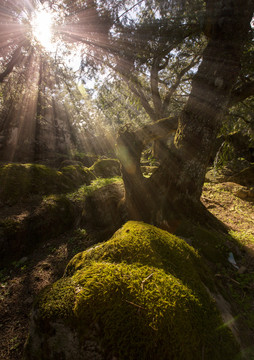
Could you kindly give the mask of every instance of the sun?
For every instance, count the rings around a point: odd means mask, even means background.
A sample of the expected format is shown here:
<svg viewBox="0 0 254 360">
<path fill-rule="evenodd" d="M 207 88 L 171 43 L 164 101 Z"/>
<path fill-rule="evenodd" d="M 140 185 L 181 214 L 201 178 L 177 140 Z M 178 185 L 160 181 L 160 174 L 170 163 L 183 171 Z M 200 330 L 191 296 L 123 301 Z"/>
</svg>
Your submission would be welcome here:
<svg viewBox="0 0 254 360">
<path fill-rule="evenodd" d="M 47 50 L 49 51 L 51 50 L 53 46 L 52 39 L 53 34 L 52 36 L 53 17 L 52 13 L 46 10 L 41 10 L 35 12 L 31 22 L 32 27 L 32 31 L 34 39 Z"/>
</svg>

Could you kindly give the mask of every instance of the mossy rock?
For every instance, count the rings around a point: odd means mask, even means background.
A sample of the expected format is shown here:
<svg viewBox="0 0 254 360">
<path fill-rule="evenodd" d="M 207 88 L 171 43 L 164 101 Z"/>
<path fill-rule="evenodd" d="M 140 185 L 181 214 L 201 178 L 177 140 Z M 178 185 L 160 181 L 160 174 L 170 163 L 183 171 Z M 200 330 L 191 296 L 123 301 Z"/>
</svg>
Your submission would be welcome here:
<svg viewBox="0 0 254 360">
<path fill-rule="evenodd" d="M 96 177 L 110 178 L 111 177 L 120 176 L 121 174 L 120 168 L 120 164 L 118 160 L 112 159 L 102 159 L 98 160 L 89 168 Z"/>
<path fill-rule="evenodd" d="M 199 250 L 204 257 L 211 262 L 223 264 L 227 262 L 228 255 L 229 249 L 226 243 L 227 239 L 226 235 L 221 234 L 215 231 L 213 231 L 200 227 L 195 227 L 193 233 L 193 239 L 192 244 L 195 248 Z"/>
<path fill-rule="evenodd" d="M 25 360 L 95 359 L 102 360 L 115 358 L 125 360 L 152 360 L 156 359 L 171 360 L 199 360 L 236 359 L 239 350 L 231 332 L 223 323 L 214 303 L 203 284 L 211 285 L 208 271 L 195 250 L 182 240 L 153 226 L 138 222 L 128 222 L 108 241 L 76 255 L 69 263 L 64 277 L 54 284 L 44 289 L 35 302 L 30 333 L 25 350 Z"/>
<path fill-rule="evenodd" d="M 12 164 L 0 165 L 0 181 L 1 185 L 0 194 L 0 200 L 4 202 L 14 203 L 25 198 L 29 195 L 34 194 L 48 194 L 50 193 L 66 191 L 70 189 L 70 182 L 65 178 L 61 172 L 43 165 L 27 164 Z"/>
<path fill-rule="evenodd" d="M 89 185 L 93 179 L 94 180 L 96 178 L 94 174 L 87 168 L 86 167 L 75 164 L 76 165 L 69 165 L 61 169 L 61 172 L 72 181 L 73 185 L 73 187 L 76 187 L 83 184 Z"/>
<path fill-rule="evenodd" d="M 63 168 L 61 172 L 44 165 L 34 164 L 21 164 L 9 163 L 11 164 L 0 165 L 0 202 L 13 204 L 24 199 L 33 194 L 45 195 L 59 193 L 64 193 L 73 190 L 82 184 L 89 184 L 94 177 L 88 169 L 80 166 L 70 166 Z"/>
</svg>

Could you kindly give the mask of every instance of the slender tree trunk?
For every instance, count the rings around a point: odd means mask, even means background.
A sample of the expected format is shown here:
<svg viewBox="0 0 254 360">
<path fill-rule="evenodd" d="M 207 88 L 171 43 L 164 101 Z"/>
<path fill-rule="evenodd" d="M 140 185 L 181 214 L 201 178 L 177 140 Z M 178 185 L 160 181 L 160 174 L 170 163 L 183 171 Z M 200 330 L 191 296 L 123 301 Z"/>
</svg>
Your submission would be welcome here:
<svg viewBox="0 0 254 360">
<path fill-rule="evenodd" d="M 39 76 L 37 101 L 37 107 L 35 121 L 35 125 L 34 144 L 34 153 L 33 157 L 34 157 L 33 161 L 37 161 L 41 159 L 40 152 L 41 154 L 40 143 L 40 130 L 41 124 L 40 124 L 43 111 L 42 96 L 42 92 L 43 82 L 42 78 L 43 68 L 42 61 L 40 58 L 39 72 Z"/>
<path fill-rule="evenodd" d="M 222 123 L 222 119 L 229 102 L 232 88 L 237 79 L 240 68 L 240 61 L 242 46 L 250 28 L 250 22 L 253 11 L 253 1 L 244 0 L 235 2 L 229 1 L 208 0 L 205 27 L 204 31 L 208 38 L 208 43 L 203 55 L 203 60 L 193 80 L 191 93 L 187 103 L 178 120 L 178 127 L 173 146 L 168 151 L 167 156 L 154 174 L 148 180 L 143 177 L 140 170 L 140 157 L 144 142 L 137 133 L 126 132 L 120 135 L 118 140 L 125 190 L 125 201 L 130 218 L 142 220 L 164 227 L 171 228 L 183 217 L 188 217 L 199 221 L 203 210 L 200 199 L 206 171 L 213 145 Z"/>
</svg>

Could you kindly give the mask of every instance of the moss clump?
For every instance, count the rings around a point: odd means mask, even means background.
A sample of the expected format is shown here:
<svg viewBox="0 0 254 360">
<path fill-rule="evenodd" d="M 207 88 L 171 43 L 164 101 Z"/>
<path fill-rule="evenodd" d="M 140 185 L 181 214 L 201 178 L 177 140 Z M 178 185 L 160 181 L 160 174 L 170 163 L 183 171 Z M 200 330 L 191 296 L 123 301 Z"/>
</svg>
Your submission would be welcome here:
<svg viewBox="0 0 254 360">
<path fill-rule="evenodd" d="M 75 285 L 73 281 L 69 278 L 63 278 L 58 281 L 51 286 L 46 287 L 40 294 L 35 301 L 35 305 L 40 309 L 40 315 L 42 319 L 49 319 L 52 321 L 60 317 L 62 319 L 68 319 L 72 316 L 73 310 L 72 312 L 73 305 L 75 301 Z"/>
<path fill-rule="evenodd" d="M 12 204 L 24 199 L 33 194 L 43 195 L 61 193 L 65 193 L 75 189 L 82 184 L 89 184 L 94 177 L 88 169 L 80 166 L 69 166 L 62 169 L 62 171 L 57 171 L 56 169 L 50 168 L 44 165 L 34 164 L 20 164 L 10 163 L 12 164 L 0 165 L 0 182 L 1 186 L 0 191 L 0 201 L 7 202 Z"/>
<path fill-rule="evenodd" d="M 68 165 L 70 166 L 63 167 L 61 170 L 64 175 L 65 176 L 70 179 L 73 184 L 73 188 L 83 184 L 88 185 L 92 182 L 91 181 L 95 179 L 95 177 L 91 171 L 87 168 L 83 166 L 77 165 Z"/>
<path fill-rule="evenodd" d="M 190 359 L 194 349 L 198 349 L 200 342 L 200 333 L 204 330 L 200 322 L 202 315 L 203 308 L 198 297 L 187 287 L 182 284 L 179 287 L 179 280 L 171 275 L 166 275 L 162 269 L 146 266 L 128 265 L 124 263 L 110 263 L 96 262 L 74 276 L 81 290 L 77 296 L 74 312 L 76 318 L 80 320 L 79 326 L 81 335 L 85 324 L 99 320 L 103 327 L 104 338 L 102 339 L 103 347 L 108 350 L 112 349 L 120 359 L 159 359 L 168 358 L 169 354 L 184 359 Z M 214 322 L 213 326 L 218 325 Z"/>
<path fill-rule="evenodd" d="M 108 178 L 112 177 L 119 176 L 121 175 L 120 166 L 120 164 L 118 160 L 112 159 L 102 159 L 98 160 L 89 168 L 96 177 Z"/>
<path fill-rule="evenodd" d="M 68 265 L 64 278 L 47 289 L 36 303 L 37 329 L 56 318 L 62 320 L 70 327 L 77 331 L 81 348 L 86 342 L 88 329 L 97 329 L 97 342 L 103 350 L 103 359 L 111 358 L 149 360 L 156 359 L 201 360 L 234 359 L 239 350 L 229 329 L 223 325 L 219 313 L 201 281 L 201 275 L 205 269 L 196 251 L 182 240 L 164 231 L 147 224 L 136 222 L 128 222 L 108 241 L 75 256 Z"/>
<path fill-rule="evenodd" d="M 200 279 L 196 269 L 200 269 L 200 274 L 204 273 L 200 258 L 195 250 L 184 241 L 174 236 L 151 225 L 142 225 L 137 222 L 128 222 L 125 226 L 115 233 L 110 240 L 87 251 L 77 254 L 69 263 L 66 270 L 66 275 L 71 275 L 82 268 L 91 261 L 100 261 L 115 262 L 119 263 L 123 261 L 129 264 L 135 264 L 146 265 L 164 269 L 167 272 L 179 278 L 185 283 L 191 281 L 199 282 Z"/>
</svg>

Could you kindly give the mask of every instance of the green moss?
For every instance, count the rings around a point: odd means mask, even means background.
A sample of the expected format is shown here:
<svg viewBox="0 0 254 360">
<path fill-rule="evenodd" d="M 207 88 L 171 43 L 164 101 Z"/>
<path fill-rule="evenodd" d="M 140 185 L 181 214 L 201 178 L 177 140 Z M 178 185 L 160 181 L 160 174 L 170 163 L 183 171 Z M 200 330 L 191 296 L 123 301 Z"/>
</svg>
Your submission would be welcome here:
<svg viewBox="0 0 254 360">
<path fill-rule="evenodd" d="M 196 270 L 199 266 L 201 275 L 204 269 L 199 256 L 197 252 L 184 241 L 169 233 L 158 229 L 151 225 L 142 226 L 137 222 L 128 222 L 124 227 L 114 234 L 110 240 L 89 250 L 79 254 L 71 260 L 66 269 L 66 273 L 70 275 L 81 268 L 87 263 L 91 261 L 102 261 L 119 262 L 123 261 L 129 264 L 136 263 L 143 265 L 154 266 L 158 268 L 162 268 L 169 273 L 175 275 L 184 282 L 188 280 L 195 281 L 199 280 Z"/>
<path fill-rule="evenodd" d="M 44 195 L 50 194 L 65 193 L 75 189 L 82 184 L 89 184 L 94 177 L 90 171 L 86 168 L 81 166 L 69 166 L 62 169 L 62 171 L 57 171 L 56 169 L 50 168 L 44 165 L 34 164 L 9 164 L 0 166 L 0 181 L 1 185 L 0 192 L 0 201 L 7 202 L 12 204 L 24 199 L 33 194 Z"/>
<path fill-rule="evenodd" d="M 74 186 L 80 185 L 84 184 L 89 185 L 94 178 L 95 180 L 95 175 L 87 168 L 83 166 L 75 165 L 68 165 L 70 166 L 63 167 L 61 170 L 64 175 L 71 180 Z"/>
<path fill-rule="evenodd" d="M 171 275 L 166 275 L 163 270 L 147 266 L 128 265 L 124 263 L 116 264 L 95 262 L 81 272 L 78 272 L 74 278 L 79 284 L 81 291 L 78 293 L 74 313 L 80 321 L 82 333 L 82 323 L 95 322 L 98 318 L 103 325 L 104 334 L 103 343 L 104 347 L 113 348 L 120 359 L 161 359 L 167 357 L 171 353 L 172 358 L 183 352 L 178 358 L 190 359 L 194 348 L 198 348 L 201 340 L 199 334 L 205 330 L 199 320 L 202 315 L 203 307 L 199 300 L 191 290 L 183 285 L 179 285 L 179 280 Z M 177 332 L 175 322 L 177 322 Z"/>
<path fill-rule="evenodd" d="M 178 228 L 176 232 L 177 235 L 182 236 L 190 240 L 192 246 L 205 258 L 211 262 L 216 264 L 219 263 L 225 263 L 227 260 L 229 251 L 231 251 L 230 248 L 234 246 L 233 241 L 227 234 L 224 234 L 213 229 L 209 229 L 201 226 L 197 226 L 185 220 Z"/>
<path fill-rule="evenodd" d="M 52 193 L 64 190 L 67 191 L 68 185 L 64 183 L 63 175 L 58 171 L 52 168 L 50 168 L 44 165 L 34 164 L 28 164 L 27 167 L 28 171 L 28 175 L 31 180 L 31 187 L 29 191 L 36 194 L 45 194 Z"/>
<path fill-rule="evenodd" d="M 72 316 L 75 300 L 75 286 L 73 282 L 70 278 L 63 278 L 57 282 L 52 285 L 47 286 L 40 294 L 35 301 L 35 305 L 38 307 L 40 312 L 39 315 L 43 320 L 47 319 L 54 320 L 58 318 L 66 319 L 70 319 Z"/>
<path fill-rule="evenodd" d="M 124 360 L 137 359 L 141 360 L 160 359 L 196 360 L 234 359 L 238 352 L 238 348 L 228 328 L 224 326 L 213 301 L 210 297 L 201 281 L 205 268 L 197 252 L 182 240 L 164 231 L 147 224 L 136 222 L 128 222 L 108 241 L 75 256 L 68 265 L 64 278 L 44 291 L 37 301 L 37 310 L 42 318 L 50 321 L 56 317 L 71 323 L 79 333 L 80 341 L 84 341 L 88 327 L 99 326 L 100 330 L 99 340 L 107 356 Z"/>
<path fill-rule="evenodd" d="M 120 176 L 120 164 L 118 160 L 112 159 L 101 159 L 99 160 L 98 160 L 89 168 L 92 173 L 97 177 L 108 178 L 116 176 Z"/>
<path fill-rule="evenodd" d="M 123 180 L 119 177 L 113 177 L 111 178 L 98 178 L 94 180 L 92 180 L 90 185 L 84 185 L 80 187 L 75 191 L 71 193 L 70 193 L 66 196 L 71 200 L 76 202 L 83 201 L 84 201 L 85 197 L 90 195 L 95 191 L 107 185 L 118 182 L 120 182 Z"/>
</svg>

